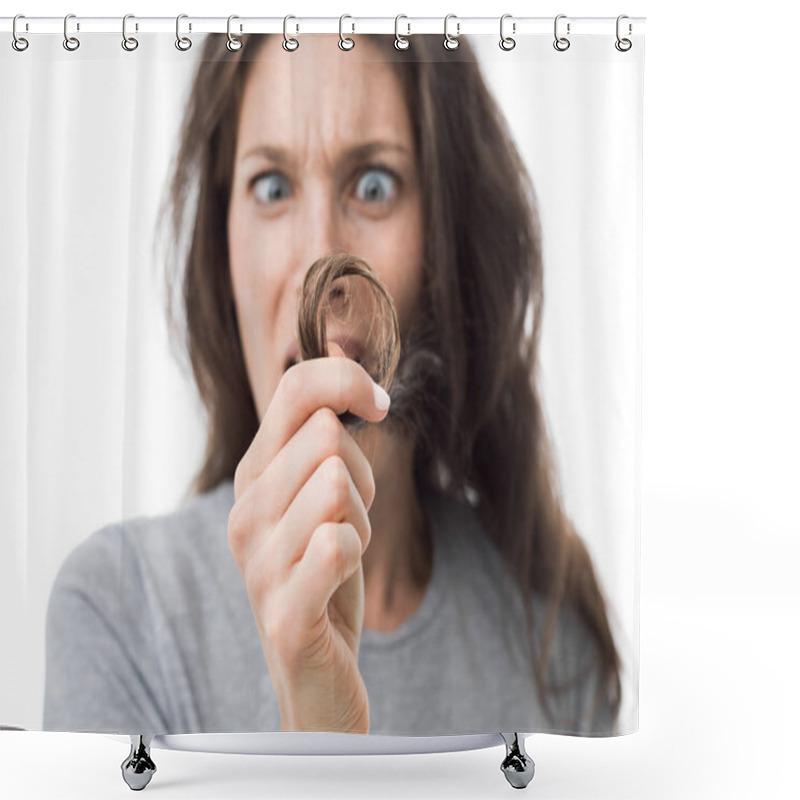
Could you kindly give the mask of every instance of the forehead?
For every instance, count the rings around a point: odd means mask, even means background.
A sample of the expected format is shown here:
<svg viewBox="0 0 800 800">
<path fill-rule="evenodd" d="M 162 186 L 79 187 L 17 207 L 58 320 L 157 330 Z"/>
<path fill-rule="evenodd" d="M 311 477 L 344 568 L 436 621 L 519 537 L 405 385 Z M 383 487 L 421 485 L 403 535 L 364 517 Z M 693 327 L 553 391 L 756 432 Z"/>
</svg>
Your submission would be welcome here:
<svg viewBox="0 0 800 800">
<path fill-rule="evenodd" d="M 316 142 L 340 140 L 350 142 L 384 137 L 411 143 L 411 126 L 400 79 L 390 64 L 382 58 L 379 50 L 367 40 L 359 40 L 352 51 L 344 52 L 337 47 L 339 35 L 314 34 L 300 38 L 300 47 L 292 53 L 282 50 L 282 36 L 269 36 L 252 63 L 245 83 L 239 120 L 239 141 L 243 146 L 267 141 L 289 147 Z"/>
</svg>

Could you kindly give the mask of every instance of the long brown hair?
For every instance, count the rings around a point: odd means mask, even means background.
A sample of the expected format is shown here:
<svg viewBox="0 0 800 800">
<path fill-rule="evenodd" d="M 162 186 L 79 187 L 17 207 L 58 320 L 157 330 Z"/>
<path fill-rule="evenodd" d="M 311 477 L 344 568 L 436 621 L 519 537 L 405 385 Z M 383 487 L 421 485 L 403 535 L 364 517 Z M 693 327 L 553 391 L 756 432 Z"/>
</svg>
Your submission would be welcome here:
<svg viewBox="0 0 800 800">
<path fill-rule="evenodd" d="M 521 588 L 538 694 L 546 711 L 548 694 L 566 690 L 547 678 L 551 646 L 563 605 L 572 608 L 589 632 L 602 678 L 596 703 L 608 703 L 616 719 L 621 701 L 620 662 L 607 617 L 606 604 L 586 548 L 563 509 L 537 383 L 543 280 L 540 226 L 534 189 L 503 116 L 484 81 L 472 48 L 463 37 L 457 50 L 444 52 L 439 36 L 416 35 L 409 51 L 395 50 L 392 36 L 359 36 L 375 44 L 401 80 L 414 133 L 426 231 L 424 258 L 425 302 L 421 315 L 432 329 L 440 369 L 429 371 L 415 452 L 415 477 L 473 506 Z M 239 336 L 229 265 L 227 221 L 240 104 L 249 68 L 266 36 L 243 35 L 241 50 L 228 52 L 225 36 L 210 35 L 206 40 L 185 113 L 167 201 L 175 257 L 168 262 L 168 317 L 172 334 L 186 348 L 209 423 L 204 461 L 189 491 L 203 494 L 231 477 L 255 435 L 259 424 Z M 534 620 L 531 600 L 535 592 L 548 601 L 546 620 Z M 540 649 L 536 647 L 535 626 L 543 623 Z M 185 331 L 177 319 L 185 313 Z"/>
</svg>

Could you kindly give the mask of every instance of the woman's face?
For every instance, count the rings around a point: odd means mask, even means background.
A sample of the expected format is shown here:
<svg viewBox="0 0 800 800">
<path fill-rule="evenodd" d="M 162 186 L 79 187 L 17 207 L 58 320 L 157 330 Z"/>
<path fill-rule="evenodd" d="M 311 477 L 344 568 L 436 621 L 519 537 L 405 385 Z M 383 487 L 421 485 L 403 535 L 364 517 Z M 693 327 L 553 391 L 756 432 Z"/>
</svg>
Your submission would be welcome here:
<svg viewBox="0 0 800 800">
<path fill-rule="evenodd" d="M 245 86 L 239 120 L 228 220 L 230 267 L 244 356 L 259 418 L 263 417 L 270 400 L 296 349 L 296 325 L 299 291 L 305 273 L 316 259 L 338 248 L 363 258 L 378 274 L 394 299 L 402 331 L 406 329 L 419 300 L 422 282 L 423 222 L 411 124 L 399 80 L 372 44 L 359 39 L 354 52 L 344 53 L 337 48 L 338 35 L 315 35 L 301 39 L 301 47 L 291 54 L 281 50 L 281 37 L 271 37 L 262 47 L 267 60 L 253 61 Z"/>
</svg>

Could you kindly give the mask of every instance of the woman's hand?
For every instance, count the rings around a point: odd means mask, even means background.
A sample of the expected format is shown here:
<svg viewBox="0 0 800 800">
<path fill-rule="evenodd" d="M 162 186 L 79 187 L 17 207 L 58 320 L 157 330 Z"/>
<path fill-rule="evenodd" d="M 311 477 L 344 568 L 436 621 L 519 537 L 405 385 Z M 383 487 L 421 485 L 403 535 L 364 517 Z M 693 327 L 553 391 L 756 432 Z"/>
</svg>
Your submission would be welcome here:
<svg viewBox="0 0 800 800">
<path fill-rule="evenodd" d="M 279 705 L 282 730 L 316 730 L 369 733 L 369 712 L 366 688 L 358 668 L 358 651 L 364 614 L 364 587 L 361 557 L 371 537 L 368 513 L 376 491 L 370 463 L 337 416 L 347 410 L 373 423 L 385 418 L 389 399 L 358 363 L 345 357 L 328 357 L 299 362 L 284 373 L 255 437 L 236 469 L 234 488 L 236 501 L 228 519 L 228 542 L 243 578 Z M 385 408 L 378 408 L 383 393 Z"/>
</svg>

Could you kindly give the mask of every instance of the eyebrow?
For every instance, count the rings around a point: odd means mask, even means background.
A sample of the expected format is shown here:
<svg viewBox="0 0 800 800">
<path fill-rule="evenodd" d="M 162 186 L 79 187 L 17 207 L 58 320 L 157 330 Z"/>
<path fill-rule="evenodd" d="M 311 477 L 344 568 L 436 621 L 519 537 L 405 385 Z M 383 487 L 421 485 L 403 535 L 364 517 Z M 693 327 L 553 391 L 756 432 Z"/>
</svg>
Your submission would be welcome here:
<svg viewBox="0 0 800 800">
<path fill-rule="evenodd" d="M 408 148 L 398 143 L 383 141 L 372 141 L 351 147 L 344 152 L 343 161 L 353 162 L 367 159 L 381 151 L 390 150 L 408 154 Z M 250 149 L 241 159 L 242 161 L 255 157 L 264 157 L 280 164 L 290 163 L 292 159 L 285 148 L 263 144 Z"/>
</svg>

